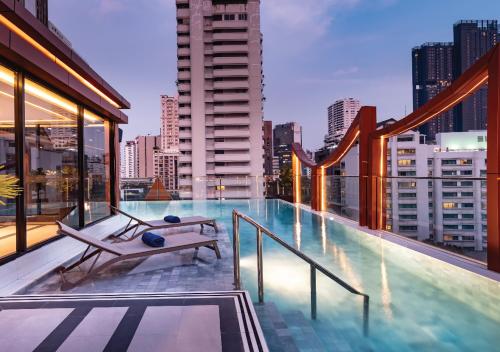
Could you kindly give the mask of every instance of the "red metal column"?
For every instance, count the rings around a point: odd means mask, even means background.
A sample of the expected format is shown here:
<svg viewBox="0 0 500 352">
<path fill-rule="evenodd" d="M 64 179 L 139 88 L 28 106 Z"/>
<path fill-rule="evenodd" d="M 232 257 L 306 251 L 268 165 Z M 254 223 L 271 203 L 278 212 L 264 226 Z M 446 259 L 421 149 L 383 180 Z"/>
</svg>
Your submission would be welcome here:
<svg viewBox="0 0 500 352">
<path fill-rule="evenodd" d="M 360 226 L 367 226 L 368 222 L 368 210 L 369 208 L 367 191 L 368 193 L 369 173 L 369 134 L 376 130 L 376 107 L 367 107 L 360 108 L 359 135 L 359 210 L 359 222 Z"/>
<path fill-rule="evenodd" d="M 487 147 L 487 241 L 487 257 L 488 269 L 493 271 L 500 272 L 500 185 L 500 117 L 500 50 L 498 45 L 489 63 L 488 74 L 488 102 Z"/>
<path fill-rule="evenodd" d="M 385 180 L 387 169 L 387 139 L 382 137 L 380 138 L 369 137 L 369 144 L 368 177 L 367 207 L 368 207 L 367 213 L 368 227 L 371 229 L 385 229 L 386 225 L 386 178 Z"/>
<path fill-rule="evenodd" d="M 321 173 L 320 167 L 312 167 L 311 170 L 311 209 L 314 210 L 319 211 L 323 210 L 321 206 L 322 193 L 326 190 L 322 190 Z"/>
</svg>

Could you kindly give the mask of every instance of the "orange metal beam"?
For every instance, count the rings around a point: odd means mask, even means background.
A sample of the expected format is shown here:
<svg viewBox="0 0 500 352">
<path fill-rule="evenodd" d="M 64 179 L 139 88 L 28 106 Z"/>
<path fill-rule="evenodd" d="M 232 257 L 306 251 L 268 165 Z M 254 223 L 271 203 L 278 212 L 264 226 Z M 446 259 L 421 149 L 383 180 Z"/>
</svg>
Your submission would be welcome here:
<svg viewBox="0 0 500 352">
<path fill-rule="evenodd" d="M 292 150 L 292 178 L 293 198 L 293 202 L 296 203 L 301 203 L 301 162 L 295 153 Z"/>
<path fill-rule="evenodd" d="M 490 60 L 488 69 L 489 73 L 488 86 L 488 109 L 487 132 L 487 234 L 488 238 L 487 247 L 487 251 L 488 269 L 500 272 L 500 182 L 499 178 L 500 172 L 500 77 L 500 49 L 497 47 Z"/>
<path fill-rule="evenodd" d="M 376 129 L 376 108 L 374 107 L 365 106 L 360 109 L 359 114 L 360 118 L 359 125 L 360 125 L 359 132 L 359 224 L 362 226 L 368 226 L 369 211 L 373 208 L 370 208 L 368 203 L 369 199 L 368 193 L 369 187 L 368 183 L 370 174 L 369 167 L 369 137 Z"/>
<path fill-rule="evenodd" d="M 376 128 L 376 107 L 362 107 L 340 143 L 327 158 L 322 163 L 318 164 L 311 160 L 303 150 L 300 144 L 296 144 L 292 145 L 292 154 L 304 165 L 311 168 L 312 172 L 311 183 L 311 209 L 321 211 L 326 210 L 326 169 L 340 162 L 347 153 L 361 136 L 366 141 L 368 137 Z M 360 204 L 360 209 L 364 214 L 359 216 L 363 219 L 363 223 L 366 223 L 367 213 L 366 197 L 367 185 L 366 187 L 368 172 L 368 148 L 360 146 L 360 169 L 360 184 L 359 190 Z"/>
<path fill-rule="evenodd" d="M 314 198 L 313 208 L 324 209 L 325 191 L 325 169 L 339 162 L 359 138 L 360 146 L 360 225 L 367 225 L 372 229 L 386 229 L 386 191 L 387 163 L 387 143 L 389 138 L 416 128 L 455 106 L 479 89 L 483 85 L 488 83 L 488 127 L 487 169 L 488 249 L 488 269 L 500 272 L 500 82 L 500 44 L 498 44 L 474 64 L 447 88 L 419 109 L 393 124 L 379 130 L 374 127 L 375 108 L 363 107 L 339 145 L 325 161 L 318 165 L 308 158 L 299 145 L 292 147 L 294 159 L 313 169 L 313 177 L 312 181 Z M 300 186 L 300 178 L 295 185 L 294 178 L 294 187 Z"/>
</svg>

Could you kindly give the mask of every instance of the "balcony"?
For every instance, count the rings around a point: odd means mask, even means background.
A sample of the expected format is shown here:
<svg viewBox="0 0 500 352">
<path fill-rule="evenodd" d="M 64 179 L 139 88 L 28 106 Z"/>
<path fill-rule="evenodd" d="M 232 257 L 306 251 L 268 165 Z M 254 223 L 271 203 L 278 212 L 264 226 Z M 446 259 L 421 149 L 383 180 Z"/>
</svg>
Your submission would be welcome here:
<svg viewBox="0 0 500 352">
<path fill-rule="evenodd" d="M 250 174 L 251 172 L 251 167 L 249 166 L 216 166 L 214 171 L 218 174 L 222 174 L 229 175 L 233 174 L 237 175 L 246 174 Z"/>
<path fill-rule="evenodd" d="M 178 101 L 181 104 L 187 104 L 191 103 L 191 96 L 189 95 L 185 95 L 183 96 L 179 96 Z"/>
<path fill-rule="evenodd" d="M 189 33 L 190 27 L 189 29 L 189 25 L 181 24 L 177 24 L 177 33 Z"/>
<path fill-rule="evenodd" d="M 250 148 L 250 142 L 244 141 L 246 142 L 215 142 L 213 147 L 217 150 L 249 150 Z"/>
<path fill-rule="evenodd" d="M 248 80 L 244 80 L 240 81 L 214 81 L 213 84 L 213 88 L 216 89 L 238 89 L 242 88 L 243 89 L 247 89 L 249 88 L 249 84 Z"/>
<path fill-rule="evenodd" d="M 177 44 L 180 45 L 185 45 L 190 43 L 190 37 L 188 36 L 178 36 L 177 39 Z"/>
<path fill-rule="evenodd" d="M 250 109 L 248 105 L 242 105 L 223 105 L 222 106 L 218 105 L 213 106 L 213 113 L 249 113 Z"/>
<path fill-rule="evenodd" d="M 190 115 L 191 113 L 191 108 L 189 107 L 181 107 L 177 110 L 179 111 L 179 115 Z"/>
<path fill-rule="evenodd" d="M 214 161 L 217 162 L 239 162 L 237 161 L 246 162 L 250 162 L 250 154 L 248 153 L 240 154 L 242 153 L 232 153 L 230 154 L 215 154 L 215 158 Z"/>
<path fill-rule="evenodd" d="M 177 62 L 177 66 L 180 68 L 189 68 L 191 65 L 191 61 L 189 60 L 178 60 Z"/>
<path fill-rule="evenodd" d="M 190 71 L 180 71 L 177 76 L 179 80 L 189 80 L 191 79 L 191 75 Z"/>
<path fill-rule="evenodd" d="M 248 53 L 248 45 L 218 45 L 213 47 L 213 52 L 214 54 L 223 53 Z"/>
<path fill-rule="evenodd" d="M 191 84 L 189 83 L 180 83 L 178 86 L 178 90 L 181 92 L 190 92 L 191 90 Z"/>
<path fill-rule="evenodd" d="M 230 125 L 237 126 L 248 126 L 250 123 L 250 119 L 247 117 L 236 118 L 236 117 L 218 117 L 214 118 L 214 126 L 232 126 Z"/>
<path fill-rule="evenodd" d="M 180 131 L 179 132 L 179 138 L 182 139 L 191 139 L 192 135 L 191 130 L 182 130 Z"/>
<path fill-rule="evenodd" d="M 216 77 L 248 77 L 249 73 L 248 69 L 218 69 L 213 71 L 213 76 Z"/>
<path fill-rule="evenodd" d="M 178 48 L 177 51 L 177 55 L 180 56 L 190 56 L 191 52 L 190 53 L 190 48 Z"/>
<path fill-rule="evenodd" d="M 237 41 L 248 40 L 248 34 L 247 32 L 243 32 L 241 33 L 213 33 L 213 37 L 212 40 L 217 41 L 228 41 L 233 40 Z"/>
<path fill-rule="evenodd" d="M 222 94 L 214 94 L 213 97 L 214 101 L 220 102 L 233 101 L 249 101 L 250 98 L 248 93 L 224 93 Z"/>
<path fill-rule="evenodd" d="M 213 60 L 213 65 L 217 65 L 234 64 L 248 64 L 249 60 L 247 56 L 243 57 L 214 57 Z"/>
<path fill-rule="evenodd" d="M 246 129 L 247 130 L 235 129 L 226 129 L 222 130 L 218 129 L 214 131 L 214 137 L 216 138 L 231 137 L 235 138 L 236 137 L 245 137 L 249 138 L 250 136 L 250 131 Z"/>
</svg>

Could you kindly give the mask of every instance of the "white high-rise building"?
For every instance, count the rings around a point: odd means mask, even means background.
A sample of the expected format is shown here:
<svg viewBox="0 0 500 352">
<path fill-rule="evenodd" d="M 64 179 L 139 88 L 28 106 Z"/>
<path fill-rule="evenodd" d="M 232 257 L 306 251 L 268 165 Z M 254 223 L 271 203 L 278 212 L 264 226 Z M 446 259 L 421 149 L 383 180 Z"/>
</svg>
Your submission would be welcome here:
<svg viewBox="0 0 500 352">
<path fill-rule="evenodd" d="M 177 35 L 180 154 L 179 158 L 180 196 L 184 198 L 203 199 L 220 197 L 218 178 L 223 180 L 224 198 L 262 197 L 263 155 L 262 88 L 262 38 L 260 30 L 260 0 L 220 0 L 216 1 L 192 0 L 176 0 L 177 10 Z"/>
<path fill-rule="evenodd" d="M 122 178 L 134 178 L 138 177 L 137 154 L 135 141 L 127 141 L 125 144 L 123 153 L 124 155 L 123 159 L 124 163 Z"/>
<path fill-rule="evenodd" d="M 462 248 L 469 251 L 484 252 L 486 248 L 486 182 L 480 179 L 486 177 L 486 131 L 440 133 L 436 135 L 436 145 L 428 145 L 418 132 L 410 132 L 390 139 L 388 144 L 387 215 L 389 230 L 421 241 Z M 346 178 L 342 180 L 340 204 L 346 214 L 355 214 L 358 210 L 357 178 Z M 342 161 L 342 175 L 358 175 L 358 148 L 354 147 Z"/>
<path fill-rule="evenodd" d="M 352 98 L 345 98 L 336 101 L 328 107 L 328 134 L 325 138 L 326 143 L 338 143 L 344 136 L 358 112 L 361 106 L 359 100 Z"/>
</svg>

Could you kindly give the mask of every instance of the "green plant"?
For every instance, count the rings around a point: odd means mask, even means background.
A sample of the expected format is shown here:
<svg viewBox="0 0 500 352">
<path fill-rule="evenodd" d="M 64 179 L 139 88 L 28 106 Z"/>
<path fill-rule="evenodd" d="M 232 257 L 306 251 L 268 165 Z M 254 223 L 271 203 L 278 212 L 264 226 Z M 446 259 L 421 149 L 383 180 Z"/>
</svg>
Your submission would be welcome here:
<svg viewBox="0 0 500 352">
<path fill-rule="evenodd" d="M 8 199 L 12 199 L 16 197 L 22 190 L 18 185 L 18 180 L 15 176 L 2 174 L 0 176 L 0 198 Z M 5 202 L 0 199 L 0 205 L 5 205 Z M 5 166 L 1 165 L 0 170 L 4 169 Z"/>
</svg>

